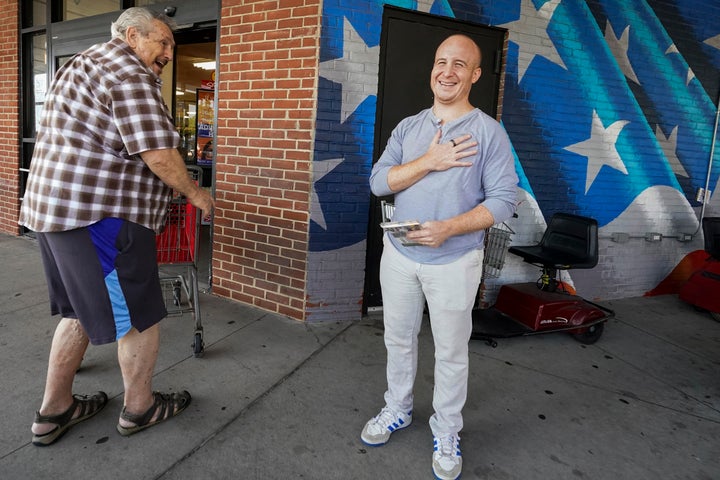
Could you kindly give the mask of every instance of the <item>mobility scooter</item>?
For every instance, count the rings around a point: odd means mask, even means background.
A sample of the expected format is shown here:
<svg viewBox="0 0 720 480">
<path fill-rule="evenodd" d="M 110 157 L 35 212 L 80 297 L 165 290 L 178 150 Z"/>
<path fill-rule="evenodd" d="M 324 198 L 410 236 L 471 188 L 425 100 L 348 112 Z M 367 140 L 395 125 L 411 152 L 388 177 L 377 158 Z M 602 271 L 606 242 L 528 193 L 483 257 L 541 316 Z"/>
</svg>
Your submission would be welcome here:
<svg viewBox="0 0 720 480">
<path fill-rule="evenodd" d="M 482 340 L 494 347 L 498 344 L 495 339 L 554 332 L 567 332 L 584 345 L 595 343 L 603 333 L 605 321 L 615 316 L 613 311 L 573 294 L 560 279 L 559 273 L 563 270 L 594 268 L 598 261 L 598 227 L 596 219 L 565 213 L 556 213 L 552 217 L 539 244 L 530 246 L 512 246 L 507 251 L 522 258 L 525 262 L 538 266 L 541 270 L 541 275 L 537 282 L 502 285 L 495 303 L 491 308 L 478 308 L 473 311 L 473 332 L 471 338 Z M 497 244 L 490 231 L 485 257 L 492 258 L 493 252 L 488 246 L 500 247 L 504 250 L 509 242 L 509 234 L 501 231 L 508 240 Z"/>
</svg>

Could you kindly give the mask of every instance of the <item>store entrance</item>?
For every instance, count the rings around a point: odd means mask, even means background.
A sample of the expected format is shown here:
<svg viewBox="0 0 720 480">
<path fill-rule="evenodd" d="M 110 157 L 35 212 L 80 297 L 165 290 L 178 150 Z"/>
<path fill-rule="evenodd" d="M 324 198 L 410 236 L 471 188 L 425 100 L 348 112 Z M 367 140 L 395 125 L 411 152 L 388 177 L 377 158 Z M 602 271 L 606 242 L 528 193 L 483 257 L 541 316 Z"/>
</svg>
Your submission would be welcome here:
<svg viewBox="0 0 720 480">
<path fill-rule="evenodd" d="M 181 136 L 180 152 L 186 164 L 199 166 L 202 170 L 202 186 L 213 191 L 215 174 L 214 163 L 215 127 L 215 100 L 216 44 L 216 27 L 201 29 L 192 29 L 175 33 L 176 49 L 173 64 L 173 99 L 171 108 L 173 113 L 177 130 Z M 207 290 L 211 285 L 212 227 L 211 222 L 202 222 L 199 234 L 199 251 L 196 263 L 200 288 Z"/>
</svg>

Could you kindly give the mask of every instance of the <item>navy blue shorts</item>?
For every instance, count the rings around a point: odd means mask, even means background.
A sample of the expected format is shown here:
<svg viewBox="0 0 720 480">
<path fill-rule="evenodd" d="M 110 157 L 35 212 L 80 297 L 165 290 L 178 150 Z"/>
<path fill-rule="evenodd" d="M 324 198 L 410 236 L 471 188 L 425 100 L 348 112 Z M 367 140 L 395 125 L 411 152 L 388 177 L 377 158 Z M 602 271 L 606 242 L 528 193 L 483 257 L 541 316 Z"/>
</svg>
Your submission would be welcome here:
<svg viewBox="0 0 720 480">
<path fill-rule="evenodd" d="M 155 238 L 155 232 L 145 227 L 119 218 L 107 218 L 90 226 L 63 232 L 37 233 L 38 239 L 47 280 L 52 314 L 79 320 L 92 344 L 99 345 L 114 342 L 121 338 L 132 328 L 142 331 L 156 324 L 167 315 L 159 279 Z"/>
</svg>

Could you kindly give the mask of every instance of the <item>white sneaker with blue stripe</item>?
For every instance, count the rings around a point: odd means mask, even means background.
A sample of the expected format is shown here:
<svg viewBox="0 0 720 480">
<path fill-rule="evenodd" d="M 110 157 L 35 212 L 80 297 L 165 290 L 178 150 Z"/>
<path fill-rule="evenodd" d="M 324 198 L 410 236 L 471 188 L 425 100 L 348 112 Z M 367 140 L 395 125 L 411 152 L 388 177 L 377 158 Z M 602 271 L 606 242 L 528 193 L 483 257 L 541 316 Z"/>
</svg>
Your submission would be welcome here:
<svg viewBox="0 0 720 480">
<path fill-rule="evenodd" d="M 364 427 L 361 434 L 361 438 L 364 443 L 370 446 L 378 446 L 385 445 L 394 431 L 405 428 L 411 424 L 412 420 L 412 411 L 405 413 L 401 412 L 397 412 L 389 407 L 385 406 L 378 415 L 369 420 Z"/>
<path fill-rule="evenodd" d="M 462 467 L 462 457 L 460 447 L 460 438 L 457 434 L 434 436 L 433 463 L 433 472 L 437 480 L 455 480 L 460 478 Z"/>
</svg>

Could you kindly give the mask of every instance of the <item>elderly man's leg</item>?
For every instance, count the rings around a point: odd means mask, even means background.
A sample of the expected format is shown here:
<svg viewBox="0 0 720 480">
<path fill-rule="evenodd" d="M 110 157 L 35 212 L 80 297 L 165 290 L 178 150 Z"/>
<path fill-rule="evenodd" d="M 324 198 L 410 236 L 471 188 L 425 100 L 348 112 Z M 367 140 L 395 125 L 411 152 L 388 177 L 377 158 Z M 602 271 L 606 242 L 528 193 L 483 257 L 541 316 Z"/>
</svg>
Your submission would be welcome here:
<svg viewBox="0 0 720 480">
<path fill-rule="evenodd" d="M 139 333 L 134 327 L 119 341 L 118 356 L 125 388 L 124 405 L 117 427 L 118 432 L 124 436 L 130 435 L 170 418 L 181 412 L 190 404 L 191 398 L 190 394 L 186 391 L 164 394 L 152 391 L 152 377 L 159 349 L 159 323 Z"/>
<path fill-rule="evenodd" d="M 121 369 L 125 391 L 124 398 L 124 406 L 127 411 L 136 414 L 147 411 L 153 404 L 152 385 L 152 378 L 159 349 L 160 333 L 159 323 L 141 332 L 133 328 L 118 341 L 118 358 Z M 125 426 L 131 426 L 131 423 L 121 418 L 120 425 Z"/>
<path fill-rule="evenodd" d="M 53 339 L 49 359 L 45 390 L 42 404 L 39 413 L 46 416 L 59 414 L 68 410 L 73 403 L 72 388 L 75 375 L 81 363 L 89 342 L 86 333 L 77 319 L 62 318 L 57 327 Z M 32 427 L 32 432 L 37 435 L 43 435 L 55 429 L 57 425 L 50 423 L 36 423 Z"/>
</svg>

